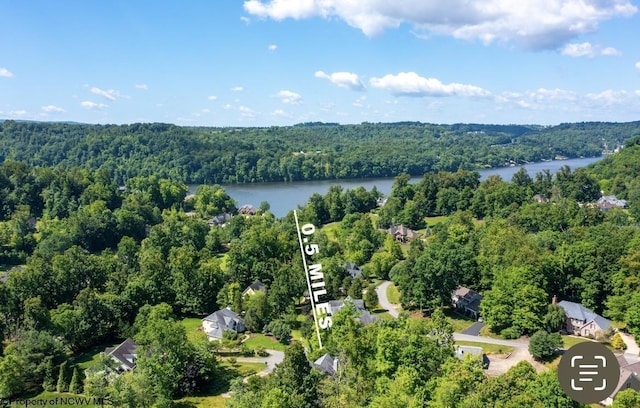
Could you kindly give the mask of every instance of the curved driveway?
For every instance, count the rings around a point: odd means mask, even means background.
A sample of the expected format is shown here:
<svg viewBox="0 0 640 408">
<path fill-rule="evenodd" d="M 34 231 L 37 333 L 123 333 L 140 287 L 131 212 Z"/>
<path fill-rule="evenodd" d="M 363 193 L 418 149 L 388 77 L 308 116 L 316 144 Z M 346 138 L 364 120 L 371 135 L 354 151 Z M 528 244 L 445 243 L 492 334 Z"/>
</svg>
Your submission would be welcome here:
<svg viewBox="0 0 640 408">
<path fill-rule="evenodd" d="M 376 292 L 378 296 L 378 301 L 382 308 L 386 309 L 391 316 L 395 318 L 399 317 L 399 313 L 392 303 L 389 302 L 387 295 L 387 288 L 393 283 L 390 281 L 385 281 L 376 287 Z"/>
</svg>

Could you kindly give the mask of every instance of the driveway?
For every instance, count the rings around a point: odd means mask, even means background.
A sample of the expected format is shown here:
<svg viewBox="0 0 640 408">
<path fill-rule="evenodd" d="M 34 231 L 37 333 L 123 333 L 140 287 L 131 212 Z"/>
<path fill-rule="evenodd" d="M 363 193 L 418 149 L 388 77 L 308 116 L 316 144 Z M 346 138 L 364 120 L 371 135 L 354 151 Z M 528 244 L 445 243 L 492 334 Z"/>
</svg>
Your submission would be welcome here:
<svg viewBox="0 0 640 408">
<path fill-rule="evenodd" d="M 528 349 L 529 342 L 526 340 L 505 340 L 471 335 L 459 333 L 453 333 L 454 340 L 461 341 L 466 341 L 482 343 L 514 347 L 515 348 Z"/>
<path fill-rule="evenodd" d="M 271 373 L 274 369 L 276 365 L 282 362 L 284 358 L 284 352 L 275 350 L 271 350 L 267 349 L 266 352 L 270 355 L 266 357 L 237 357 L 236 360 L 238 362 L 251 363 L 261 363 L 265 364 L 265 368 L 254 375 L 263 377 Z M 226 392 L 220 395 L 224 398 L 231 398 L 231 392 Z M 243 383 L 247 383 L 250 376 L 243 378 Z M 227 359 L 230 357 L 226 357 L 223 359 Z"/>
<path fill-rule="evenodd" d="M 485 325 L 484 323 L 480 322 L 476 322 L 471 326 L 467 329 L 462 332 L 464 334 L 470 335 L 477 336 L 479 335 L 480 331 Z"/>
<path fill-rule="evenodd" d="M 389 302 L 387 295 L 387 288 L 393 283 L 389 281 L 386 281 L 376 287 L 376 292 L 378 296 L 378 301 L 382 308 L 386 309 L 391 316 L 395 318 L 399 317 L 399 313 L 393 304 Z"/>
<path fill-rule="evenodd" d="M 640 348 L 632 336 L 623 332 L 619 332 L 623 340 L 627 346 L 624 355 L 625 359 L 631 363 L 640 361 Z"/>
</svg>

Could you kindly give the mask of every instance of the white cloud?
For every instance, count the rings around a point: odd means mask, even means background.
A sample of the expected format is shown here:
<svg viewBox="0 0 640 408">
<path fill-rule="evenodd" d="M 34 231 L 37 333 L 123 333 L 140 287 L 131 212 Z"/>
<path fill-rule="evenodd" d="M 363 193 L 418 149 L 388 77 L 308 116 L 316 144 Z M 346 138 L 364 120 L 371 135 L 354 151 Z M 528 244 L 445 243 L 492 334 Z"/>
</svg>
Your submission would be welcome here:
<svg viewBox="0 0 640 408">
<path fill-rule="evenodd" d="M 366 96 L 362 96 L 362 97 L 356 99 L 352 104 L 355 107 L 360 107 L 358 108 L 364 107 L 364 104 L 366 100 Z"/>
<path fill-rule="evenodd" d="M 85 108 L 87 109 L 94 110 L 104 109 L 108 107 L 108 105 L 100 103 L 96 103 L 91 101 L 82 101 L 80 105 Z"/>
<path fill-rule="evenodd" d="M 604 48 L 597 46 L 595 46 L 588 42 L 582 43 L 572 43 L 565 45 L 561 51 L 562 55 L 573 57 L 587 57 L 592 58 L 598 56 L 620 56 L 622 52 L 612 47 L 608 47 Z"/>
<path fill-rule="evenodd" d="M 444 84 L 439 80 L 435 78 L 425 78 L 420 76 L 414 72 L 402 72 L 396 75 L 388 74 L 381 78 L 371 78 L 370 82 L 373 87 L 388 90 L 394 95 L 413 96 L 461 96 L 484 97 L 489 96 L 490 92 L 479 87 L 472 85 L 456 83 Z"/>
<path fill-rule="evenodd" d="M 42 111 L 46 113 L 66 113 L 66 110 L 62 108 L 58 107 L 54 105 L 48 105 L 42 107 Z"/>
<path fill-rule="evenodd" d="M 302 97 L 300 94 L 287 90 L 280 90 L 274 97 L 279 98 L 282 103 L 287 104 L 296 105 L 301 103 L 302 101 Z"/>
<path fill-rule="evenodd" d="M 8 115 L 11 117 L 23 117 L 27 115 L 29 113 L 25 110 L 23 109 L 21 110 L 13 110 L 8 112 Z"/>
<path fill-rule="evenodd" d="M 209 96 L 206 98 L 211 101 L 213 101 L 217 100 L 217 96 L 213 95 Z"/>
<path fill-rule="evenodd" d="M 148 85 L 146 84 L 136 84 L 135 87 L 137 89 L 144 90 L 148 90 Z"/>
<path fill-rule="evenodd" d="M 14 74 L 10 71 L 7 69 L 3 67 L 0 67 L 0 77 L 5 77 L 9 78 L 14 76 Z"/>
<path fill-rule="evenodd" d="M 522 0 L 450 0 L 445 2 L 436 0 L 249 0 L 244 2 L 244 8 L 250 15 L 277 20 L 289 18 L 298 19 L 317 17 L 341 19 L 351 26 L 361 30 L 365 35 L 372 36 L 405 23 L 411 24 L 418 35 L 440 34 L 467 40 L 479 40 L 485 43 L 499 41 L 516 42 L 528 48 L 556 48 L 571 39 L 583 34 L 596 31 L 601 22 L 614 18 L 631 16 L 637 12 L 637 7 L 629 0 L 566 0 L 558 1 Z"/>
<path fill-rule="evenodd" d="M 243 16 L 241 17 L 240 18 L 240 19 L 243 23 L 248 24 L 250 23 L 250 19 L 248 17 L 244 16 Z"/>
<path fill-rule="evenodd" d="M 281 109 L 277 109 L 272 112 L 272 116 L 283 117 L 290 117 L 290 115 L 286 113 L 287 112 Z"/>
<path fill-rule="evenodd" d="M 121 95 L 119 91 L 111 89 L 107 90 L 103 90 L 99 88 L 95 87 L 93 87 L 89 90 L 94 94 L 99 95 L 105 98 L 110 100 L 114 100 L 117 98 L 121 97 Z"/>
<path fill-rule="evenodd" d="M 242 92 L 244 91 L 244 87 L 240 86 L 237 86 L 230 89 L 234 92 Z"/>
<path fill-rule="evenodd" d="M 205 108 L 200 111 L 203 113 L 210 113 L 210 110 L 206 108 Z"/>
<path fill-rule="evenodd" d="M 245 117 L 252 118 L 256 116 L 256 112 L 249 108 L 244 106 L 239 106 L 238 109 L 239 113 L 240 111 L 241 116 Z"/>
<path fill-rule="evenodd" d="M 223 108 L 227 110 L 229 110 L 233 108 L 233 106 L 229 104 L 225 104 Z"/>
<path fill-rule="evenodd" d="M 327 74 L 322 71 L 318 71 L 315 73 L 315 77 L 325 79 L 340 87 L 358 91 L 362 91 L 366 89 L 363 84 L 360 80 L 357 74 L 348 72 L 335 72 L 331 74 Z"/>
<path fill-rule="evenodd" d="M 607 106 L 623 104 L 627 103 L 633 95 L 628 92 L 624 90 L 607 90 L 597 93 L 590 93 L 586 94 L 587 101 L 593 102 L 600 106 L 604 105 Z"/>
<path fill-rule="evenodd" d="M 277 45 L 273 44 L 272 44 L 268 46 L 268 50 L 272 52 L 276 51 L 278 47 Z"/>
<path fill-rule="evenodd" d="M 639 72 L 640 70 L 640 61 L 639 61 L 635 63 L 635 67 Z"/>
<path fill-rule="evenodd" d="M 536 110 L 543 109 L 555 109 L 559 106 L 566 110 L 571 107 L 580 100 L 579 95 L 573 91 L 558 88 L 552 89 L 540 88 L 536 90 L 523 92 L 504 92 L 495 98 L 496 102 L 511 104 L 521 108 Z"/>
</svg>

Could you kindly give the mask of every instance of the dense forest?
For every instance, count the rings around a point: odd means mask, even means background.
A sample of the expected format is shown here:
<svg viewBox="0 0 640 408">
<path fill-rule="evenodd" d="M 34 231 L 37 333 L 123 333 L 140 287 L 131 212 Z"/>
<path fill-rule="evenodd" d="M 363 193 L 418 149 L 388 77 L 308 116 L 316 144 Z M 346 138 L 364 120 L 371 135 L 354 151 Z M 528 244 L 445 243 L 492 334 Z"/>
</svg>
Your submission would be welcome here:
<svg viewBox="0 0 640 408">
<path fill-rule="evenodd" d="M 640 242 L 638 192 L 640 139 L 634 138 L 619 152 L 588 168 L 530 175 L 522 168 L 510 182 L 495 176 L 481 182 L 477 171 L 462 169 L 426 173 L 420 182 L 410 185 L 408 173 L 398 176 L 385 206 L 378 207 L 379 192 L 332 186 L 325 195 L 315 194 L 299 210 L 299 218 L 319 226 L 315 238 L 329 298 L 362 298 L 371 311 L 377 306 L 373 280 L 390 278 L 398 287 L 403 308 L 414 313 L 365 325 L 354 319 L 355 309 L 348 305 L 333 317 L 333 327 L 322 334 L 324 349 L 319 348 L 302 295 L 306 287 L 293 213 L 277 220 L 264 204 L 255 216 L 238 216 L 236 204 L 219 185 L 202 186 L 187 200 L 185 182 L 154 175 L 130 175 L 123 189 L 109 166 L 75 167 L 58 152 L 61 166 L 51 167 L 6 159 L 0 166 L 0 262 L 3 270 L 0 285 L 0 334 L 4 341 L 0 356 L 0 397 L 25 396 L 56 390 L 109 398 L 117 407 L 176 406 L 179 398 L 226 386 L 232 390 L 231 407 L 461 407 L 581 406 L 564 396 L 553 369 L 539 373 L 525 361 L 500 376 L 486 378 L 480 362 L 453 358 L 452 326 L 445 316 L 453 288 L 461 284 L 483 293 L 482 315 L 491 331 L 506 338 L 557 332 L 564 315 L 549 305 L 552 296 L 583 303 L 640 339 Z M 253 333 L 265 332 L 290 345 L 281 364 L 271 376 L 230 381 L 219 355 L 220 348 L 242 348 L 236 337 L 210 343 L 202 332 L 187 332 L 183 319 L 204 316 L 223 306 L 244 312 L 246 326 Z M 77 357 L 95 347 L 101 349 L 131 336 L 141 347 L 134 370 L 119 376 L 105 376 L 111 361 L 103 359 L 86 371 L 80 370 Z M 308 364 L 327 351 L 341 361 L 339 376 L 324 376 Z M 420 231 L 425 238 L 402 244 L 382 229 L 402 223 Z M 629 208 L 602 210 L 595 205 L 603 190 L 629 199 Z M 242 298 L 242 289 L 258 279 L 267 286 L 266 293 Z M 355 278 L 345 275 L 344 262 L 361 264 L 364 276 Z M 235 214 L 224 226 L 210 225 L 207 221 L 221 212 Z M 343 130 L 343 126 L 310 124 L 294 128 L 304 134 L 317 128 Z M 182 148 L 169 125 L 163 138 Z M 174 128 L 198 140 L 203 130 Z M 611 342 L 611 333 L 598 333 L 595 340 Z M 83 129 L 83 125 L 42 125 L 67 129 Z M 4 128 L 36 125 L 4 122 Z M 399 124 L 399 128 L 418 128 L 431 125 Z M 65 153 L 81 152 L 69 143 Z M 257 135 L 269 130 L 239 130 Z M 470 125 L 462 133 L 478 130 Z"/>
<path fill-rule="evenodd" d="M 572 158 L 599 156 L 606 146 L 612 149 L 632 137 L 640 135 L 640 123 L 577 123 L 546 127 L 536 126 L 467 124 L 443 125 L 408 122 L 385 124 L 364 123 L 359 125 L 346 125 L 310 123 L 287 127 L 245 128 L 194 128 L 163 124 L 95 125 L 6 121 L 0 124 L 0 160 L 10 159 L 36 166 L 84 167 L 92 170 L 105 169 L 117 184 L 122 185 L 131 177 L 152 175 L 191 184 L 238 183 L 379 177 L 392 177 L 402 173 L 421 175 L 428 172 L 467 170 L 552 159 L 558 155 Z"/>
</svg>

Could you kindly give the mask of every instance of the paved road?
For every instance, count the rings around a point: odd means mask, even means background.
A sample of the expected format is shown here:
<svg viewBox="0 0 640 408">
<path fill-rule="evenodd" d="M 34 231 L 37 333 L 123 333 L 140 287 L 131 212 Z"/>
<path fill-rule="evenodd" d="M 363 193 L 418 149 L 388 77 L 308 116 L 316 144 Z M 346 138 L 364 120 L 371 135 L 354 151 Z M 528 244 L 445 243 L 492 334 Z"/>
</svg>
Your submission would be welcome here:
<svg viewBox="0 0 640 408">
<path fill-rule="evenodd" d="M 625 359 L 629 362 L 632 363 L 640 361 L 640 348 L 632 336 L 628 334 L 620 332 L 620 336 L 621 335 L 627 347 L 624 354 Z"/>
<path fill-rule="evenodd" d="M 272 372 L 276 365 L 283 361 L 284 357 L 284 352 L 280 351 L 272 350 L 264 350 L 270 355 L 266 357 L 237 357 L 235 361 L 239 362 L 262 363 L 266 363 L 266 368 L 256 374 L 260 376 L 265 376 Z"/>
<path fill-rule="evenodd" d="M 376 292 L 378 296 L 378 301 L 381 306 L 388 311 L 388 312 L 392 317 L 397 318 L 399 315 L 399 313 L 392 303 L 389 302 L 387 295 L 387 288 L 393 283 L 389 281 L 384 281 L 383 283 L 376 287 Z"/>
<path fill-rule="evenodd" d="M 483 343 L 491 344 L 508 346 L 518 348 L 528 348 L 529 342 L 524 340 L 522 341 L 496 339 L 487 337 L 477 336 L 459 333 L 453 333 L 454 340 L 461 341 L 467 341 Z"/>
</svg>

